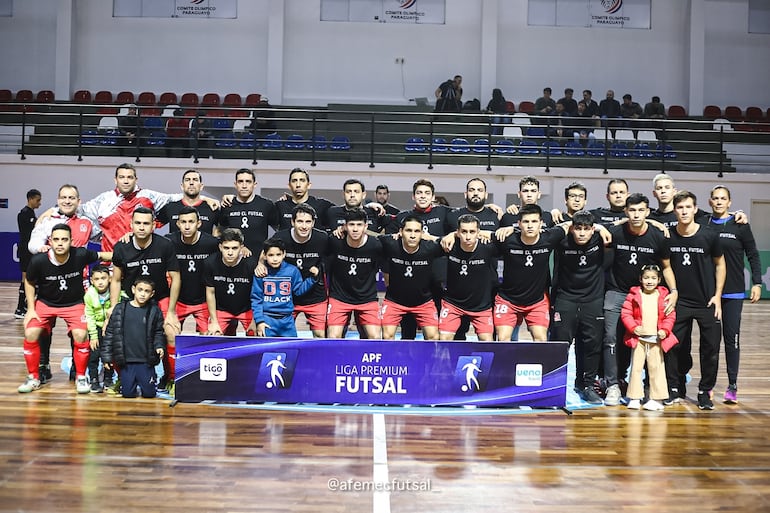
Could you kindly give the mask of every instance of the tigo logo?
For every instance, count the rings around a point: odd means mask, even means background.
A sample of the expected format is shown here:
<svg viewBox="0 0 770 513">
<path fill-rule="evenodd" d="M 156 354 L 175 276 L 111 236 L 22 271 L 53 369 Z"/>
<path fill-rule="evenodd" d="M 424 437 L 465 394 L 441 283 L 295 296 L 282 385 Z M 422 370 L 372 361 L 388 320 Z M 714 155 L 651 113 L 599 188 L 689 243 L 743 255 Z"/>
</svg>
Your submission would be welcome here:
<svg viewBox="0 0 770 513">
<path fill-rule="evenodd" d="M 515 368 L 515 386 L 542 386 L 542 364 L 517 364 Z"/>
<path fill-rule="evenodd" d="M 201 358 L 199 366 L 200 381 L 226 381 L 227 377 L 227 360 L 222 358 Z"/>
</svg>

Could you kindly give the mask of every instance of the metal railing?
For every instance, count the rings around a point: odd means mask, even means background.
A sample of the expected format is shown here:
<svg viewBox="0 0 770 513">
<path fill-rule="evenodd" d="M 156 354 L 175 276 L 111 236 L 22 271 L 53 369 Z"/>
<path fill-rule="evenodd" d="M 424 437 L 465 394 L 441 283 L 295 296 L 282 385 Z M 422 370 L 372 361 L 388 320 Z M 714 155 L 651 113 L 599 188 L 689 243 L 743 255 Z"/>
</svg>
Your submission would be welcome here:
<svg viewBox="0 0 770 513">
<path fill-rule="evenodd" d="M 196 164 L 202 157 L 250 159 L 255 165 L 260 159 L 308 161 L 312 167 L 318 161 L 353 161 L 367 163 L 372 168 L 381 163 L 402 163 L 432 167 L 447 164 L 485 165 L 488 171 L 498 166 L 537 166 L 549 171 L 553 166 L 598 168 L 602 170 L 632 168 L 660 171 L 689 170 L 721 173 L 736 171 L 736 160 L 755 169 L 770 171 L 770 123 L 703 120 L 593 119 L 478 113 L 445 114 L 380 106 L 350 106 L 349 110 L 315 108 L 261 108 L 253 111 L 225 107 L 181 109 L 174 114 L 175 107 L 140 107 L 138 116 L 126 125 L 125 107 L 74 103 L 38 104 L 0 104 L 0 125 L 15 127 L 6 133 L 0 128 L 0 147 L 13 147 L 24 160 L 28 154 L 76 155 L 79 161 L 91 155 L 124 155 L 139 161 L 146 156 L 190 157 Z M 168 119 L 177 119 L 178 129 L 167 128 Z M 137 137 L 129 140 L 124 133 L 133 130 Z"/>
</svg>

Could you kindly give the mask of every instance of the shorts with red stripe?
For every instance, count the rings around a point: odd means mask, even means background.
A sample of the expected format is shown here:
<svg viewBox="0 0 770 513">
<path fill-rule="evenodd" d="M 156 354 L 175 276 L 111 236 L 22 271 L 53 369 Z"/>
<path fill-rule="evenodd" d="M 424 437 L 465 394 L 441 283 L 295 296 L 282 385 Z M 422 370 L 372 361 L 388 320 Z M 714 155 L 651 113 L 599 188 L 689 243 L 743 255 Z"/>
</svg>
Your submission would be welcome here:
<svg viewBox="0 0 770 513">
<path fill-rule="evenodd" d="M 495 298 L 494 315 L 494 326 L 520 326 L 524 320 L 528 326 L 537 326 L 548 327 L 550 323 L 550 303 L 547 295 L 543 299 L 531 305 L 526 306 L 516 305 L 505 299 L 498 294 Z"/>
<path fill-rule="evenodd" d="M 254 331 L 249 329 L 249 328 L 253 320 L 253 314 L 251 310 L 238 314 L 233 314 L 228 312 L 217 310 L 217 321 L 222 331 L 223 335 L 230 336 L 235 336 L 239 323 L 242 325 L 248 336 L 254 336 Z"/>
<path fill-rule="evenodd" d="M 326 324 L 326 317 L 328 305 L 327 301 L 317 303 L 308 305 L 295 305 L 294 314 L 295 320 L 299 313 L 304 313 L 311 330 L 325 330 Z"/>
<path fill-rule="evenodd" d="M 439 330 L 443 333 L 455 333 L 460 328 L 462 317 L 468 317 L 473 326 L 476 333 L 483 334 L 494 333 L 494 327 L 492 317 L 492 308 L 476 312 L 464 310 L 449 302 L 442 300 L 439 318 Z"/>
<path fill-rule="evenodd" d="M 187 317 L 191 316 L 195 319 L 196 325 L 196 331 L 199 333 L 204 333 L 207 331 L 209 322 L 209 316 L 207 304 L 205 302 L 197 305 L 189 305 L 179 302 L 176 304 L 176 311 L 177 317 L 181 325 L 183 324 Z"/>
<path fill-rule="evenodd" d="M 382 326 L 395 326 L 399 325 L 403 316 L 410 313 L 414 315 L 419 328 L 430 327 L 438 327 L 439 324 L 438 315 L 434 301 L 431 299 L 421 305 L 413 307 L 407 307 L 384 298 L 381 309 Z"/>
<path fill-rule="evenodd" d="M 38 300 L 35 303 L 35 310 L 40 320 L 35 319 L 31 319 L 25 328 L 41 328 L 45 331 L 51 332 L 55 323 L 56 318 L 60 318 L 64 320 L 67 326 L 68 331 L 76 330 L 80 329 L 87 330 L 87 323 L 85 315 L 84 304 L 80 303 L 72 306 L 62 307 L 55 307 L 49 306 Z"/>
<path fill-rule="evenodd" d="M 168 312 L 168 309 L 170 300 L 169 296 L 161 299 L 157 300 L 158 305 L 163 315 L 164 320 Z"/>
<path fill-rule="evenodd" d="M 327 326 L 345 326 L 349 323 L 351 315 L 355 315 L 357 325 L 365 326 L 368 325 L 375 326 L 380 326 L 379 305 L 378 301 L 373 301 L 362 304 L 351 304 L 339 301 L 333 298 L 329 298 L 327 312 Z"/>
</svg>

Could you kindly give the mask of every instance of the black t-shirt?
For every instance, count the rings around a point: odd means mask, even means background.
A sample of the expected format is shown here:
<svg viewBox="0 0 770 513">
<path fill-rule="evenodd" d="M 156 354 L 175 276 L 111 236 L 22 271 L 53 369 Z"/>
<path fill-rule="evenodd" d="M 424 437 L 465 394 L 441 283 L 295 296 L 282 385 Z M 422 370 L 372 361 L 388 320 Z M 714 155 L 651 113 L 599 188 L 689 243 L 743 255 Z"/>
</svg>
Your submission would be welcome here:
<svg viewBox="0 0 770 513">
<path fill-rule="evenodd" d="M 133 235 L 128 243 L 117 242 L 113 250 L 113 264 L 121 269 L 123 273 L 121 287 L 128 297 L 133 297 L 131 287 L 139 276 L 145 277 L 154 282 L 155 290 L 153 298 L 157 301 L 169 297 L 170 291 L 166 273 L 170 271 L 179 271 L 179 265 L 173 243 L 164 237 L 154 234 L 150 244 L 145 249 L 140 249 L 135 245 Z"/>
<path fill-rule="evenodd" d="M 610 208 L 600 207 L 590 211 L 593 215 L 595 219 L 595 223 L 602 225 L 608 228 L 614 225 L 613 223 L 626 218 L 626 214 L 624 210 L 616 211 L 611 210 Z"/>
<path fill-rule="evenodd" d="M 745 294 L 744 269 L 744 253 L 748 260 L 751 272 L 751 284 L 756 285 L 762 283 L 761 268 L 761 263 L 755 240 L 749 224 L 737 224 L 731 216 L 728 220 L 721 222 L 710 222 L 709 227 L 718 233 L 726 264 L 726 279 L 723 294 Z"/>
<path fill-rule="evenodd" d="M 169 224 L 169 233 L 178 232 L 177 219 L 178 221 L 180 211 L 187 206 L 181 200 L 166 204 L 156 215 L 156 219 L 161 225 Z M 210 234 L 213 234 L 213 228 L 219 224 L 219 217 L 221 210 L 214 211 L 205 201 L 201 200 L 194 206 L 198 212 L 201 222 L 200 231 Z"/>
<path fill-rule="evenodd" d="M 246 312 L 251 309 L 250 297 L 253 278 L 257 262 L 255 257 L 243 257 L 232 267 L 225 265 L 219 252 L 217 252 L 204 261 L 204 270 L 203 279 L 206 287 L 213 287 L 215 291 L 216 309 L 236 315 Z"/>
<path fill-rule="evenodd" d="M 688 237 L 681 236 L 675 229 L 671 230 L 670 239 L 671 265 L 676 279 L 679 296 L 677 304 L 693 308 L 705 308 L 707 303 L 715 294 L 716 283 L 714 258 L 722 256 L 723 252 L 721 247 L 718 233 L 706 226 L 701 225 L 695 234 Z"/>
<path fill-rule="evenodd" d="M 607 279 L 607 289 L 621 292 L 628 293 L 631 287 L 639 285 L 640 270 L 641 266 L 651 264 L 659 264 L 670 257 L 670 248 L 668 239 L 666 239 L 661 231 L 651 226 L 647 227 L 646 231 L 640 235 L 633 234 L 627 229 L 627 225 L 620 225 L 610 228 L 612 239 L 611 246 L 613 250 L 612 264 Z"/>
<path fill-rule="evenodd" d="M 244 236 L 244 243 L 256 256 L 262 251 L 264 242 L 267 238 L 269 226 L 276 227 L 278 223 L 278 212 L 273 202 L 256 194 L 251 201 L 244 203 L 235 198 L 231 206 L 222 208 L 219 222 L 221 227 L 225 228 L 229 227 L 240 229 Z"/>
<path fill-rule="evenodd" d="M 389 234 L 379 237 L 383 247 L 383 268 L 387 267 L 389 275 L 389 285 L 384 298 L 406 307 L 418 306 L 432 299 L 431 284 L 432 274 L 431 270 L 434 260 L 445 253 L 437 243 L 425 240 L 421 241 L 417 251 L 409 254 L 403 247 L 402 241 L 393 239 Z"/>
<path fill-rule="evenodd" d="M 518 229 L 518 223 L 520 218 L 520 214 L 513 214 L 505 213 L 500 221 L 499 226 L 502 227 L 507 227 L 512 226 Z M 550 211 L 543 210 L 541 218 L 543 223 L 543 228 L 549 228 L 555 226 L 553 218 Z"/>
<path fill-rule="evenodd" d="M 31 255 L 29 251 L 28 246 L 37 218 L 33 209 L 28 206 L 23 207 L 17 215 L 17 224 L 19 231 L 19 236 L 18 255 L 22 261 L 26 258 L 27 261 Z"/>
<path fill-rule="evenodd" d="M 498 293 L 506 300 L 516 305 L 527 306 L 534 304 L 542 300 L 550 284 L 550 267 L 549 262 L 551 253 L 565 237 L 564 230 L 560 227 L 555 227 L 542 232 L 535 244 L 526 244 L 522 242 L 520 233 L 514 233 L 498 244 L 504 264 L 503 280 Z"/>
<path fill-rule="evenodd" d="M 292 229 L 277 231 L 274 237 L 283 241 L 286 247 L 286 255 L 285 260 L 289 263 L 295 265 L 300 270 L 303 279 L 310 277 L 309 269 L 314 266 L 318 267 L 320 272 L 319 277 L 323 276 L 325 270 L 324 259 L 328 252 L 329 236 L 323 231 L 316 229 L 312 231 L 309 240 L 303 243 L 297 242 L 292 235 Z M 327 295 L 323 280 L 319 280 L 307 293 L 300 296 L 293 296 L 294 305 L 311 305 L 326 301 Z"/>
<path fill-rule="evenodd" d="M 480 229 L 483 230 L 495 231 L 500 225 L 500 220 L 495 212 L 489 208 L 487 206 L 479 212 L 472 212 L 466 207 L 451 209 L 447 217 L 448 228 L 452 231 L 458 229 L 458 220 L 460 216 L 467 214 L 473 215 L 479 219 L 480 223 Z"/>
<path fill-rule="evenodd" d="M 193 244 L 187 244 L 183 242 L 180 232 L 167 234 L 167 238 L 173 243 L 180 270 L 181 282 L 181 287 L 178 301 L 187 305 L 198 305 L 205 302 L 205 286 L 203 282 L 203 263 L 209 256 L 218 252 L 218 239 L 207 233 L 199 232 L 200 238 Z"/>
<path fill-rule="evenodd" d="M 576 243 L 572 234 L 568 234 L 557 247 L 555 254 L 554 279 L 552 299 L 557 296 L 561 299 L 580 301 L 591 301 L 604 297 L 604 272 L 603 268 L 604 256 L 604 243 L 599 233 L 594 233 L 590 240 L 582 246 Z"/>
<path fill-rule="evenodd" d="M 331 231 L 345 224 L 345 216 L 348 209 L 344 206 L 332 206 L 327 210 L 326 217 L 326 227 Z M 387 215 L 379 216 L 378 211 L 368 207 L 363 208 L 367 216 L 367 230 L 374 232 L 381 232 L 390 219 Z"/>
<path fill-rule="evenodd" d="M 400 228 L 401 224 L 406 217 L 413 216 L 423 221 L 423 228 L 424 232 L 437 237 L 442 237 L 453 230 L 448 219 L 450 213 L 452 209 L 443 205 L 435 205 L 425 211 L 419 211 L 415 209 L 400 212 L 387 228 L 387 233 L 396 233 Z"/>
<path fill-rule="evenodd" d="M 298 204 L 294 202 L 290 197 L 286 199 L 277 201 L 275 204 L 279 214 L 278 230 L 288 229 L 292 227 L 292 213 L 294 209 Z M 325 228 L 325 224 L 327 220 L 327 213 L 329 209 L 335 205 L 331 202 L 323 198 L 317 198 L 309 195 L 305 203 L 315 209 L 316 213 L 316 227 L 321 228 Z"/>
<path fill-rule="evenodd" d="M 446 288 L 444 299 L 464 311 L 477 312 L 491 308 L 494 302 L 493 283 L 497 275 L 496 265 L 498 254 L 498 248 L 493 244 L 483 244 L 478 242 L 472 252 L 466 252 L 461 247 L 460 241 L 456 240 L 452 249 L 448 254 Z"/>
<path fill-rule="evenodd" d="M 363 246 L 354 249 L 348 245 L 345 239 L 329 238 L 329 269 L 330 289 L 329 296 L 339 301 L 350 304 L 362 304 L 377 300 L 376 278 L 382 251 L 382 246 L 378 238 L 365 235 L 367 239 Z"/>
<path fill-rule="evenodd" d="M 78 247 L 71 247 L 68 260 L 62 264 L 53 263 L 51 259 L 52 251 L 33 255 L 27 269 L 27 280 L 38 287 L 38 300 L 51 307 L 67 307 L 82 303 L 85 292 L 83 286 L 83 271 L 85 267 L 99 259 L 98 252 Z"/>
</svg>

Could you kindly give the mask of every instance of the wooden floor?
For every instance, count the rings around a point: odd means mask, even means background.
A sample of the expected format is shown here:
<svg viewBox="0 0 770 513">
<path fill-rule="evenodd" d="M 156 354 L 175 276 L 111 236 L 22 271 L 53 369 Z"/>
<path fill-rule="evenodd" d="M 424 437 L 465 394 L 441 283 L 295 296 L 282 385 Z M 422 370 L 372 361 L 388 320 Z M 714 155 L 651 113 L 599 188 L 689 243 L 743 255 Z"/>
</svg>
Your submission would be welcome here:
<svg viewBox="0 0 770 513">
<path fill-rule="evenodd" d="M 51 385 L 26 396 L 15 392 L 25 375 L 21 346 L 21 323 L 11 316 L 16 300 L 16 285 L 0 284 L 0 511 L 73 512 L 121 511 L 250 512 L 489 512 L 674 511 L 770 511 L 770 351 L 767 339 L 769 304 L 745 305 L 739 405 L 730 406 L 720 403 L 725 384 L 723 363 L 715 396 L 716 410 L 701 412 L 693 402 L 667 408 L 663 414 L 607 407 L 578 410 L 571 415 L 558 412 L 501 415 L 480 410 L 412 410 L 400 408 L 379 411 L 303 412 L 182 404 L 170 409 L 168 400 L 119 399 L 103 394 L 78 397 L 60 369 Z M 66 354 L 68 345 L 60 329 L 53 340 L 56 361 Z M 395 489 L 389 493 L 371 490 L 387 481 Z"/>
</svg>

